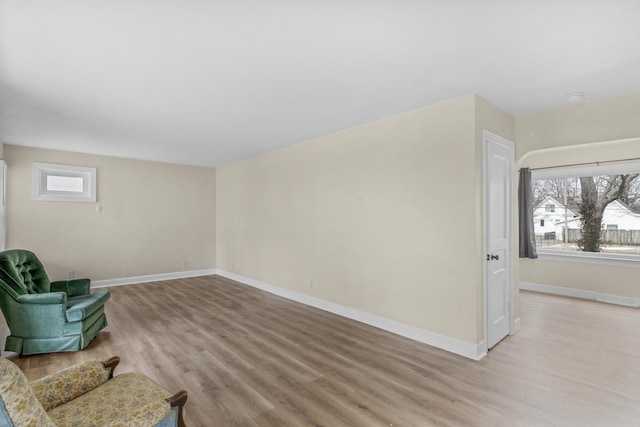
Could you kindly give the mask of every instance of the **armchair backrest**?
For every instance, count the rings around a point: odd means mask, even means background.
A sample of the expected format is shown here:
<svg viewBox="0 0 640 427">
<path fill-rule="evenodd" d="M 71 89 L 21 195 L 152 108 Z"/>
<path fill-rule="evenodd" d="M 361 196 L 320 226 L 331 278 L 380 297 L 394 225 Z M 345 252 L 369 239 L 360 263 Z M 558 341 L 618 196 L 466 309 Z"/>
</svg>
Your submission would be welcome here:
<svg viewBox="0 0 640 427">
<path fill-rule="evenodd" d="M 33 390 L 30 383 L 18 367 L 12 362 L 0 357 L 0 425 L 7 426 L 32 425 L 51 427 L 55 427 L 55 425 L 48 416 Z"/>
<path fill-rule="evenodd" d="M 50 292 L 50 281 L 42 264 L 33 252 L 22 249 L 13 249 L 0 252 L 0 277 L 7 285 L 12 287 L 15 292 L 19 294 L 26 294 L 45 293 Z"/>
<path fill-rule="evenodd" d="M 24 287 L 16 282 L 8 276 L 9 275 L 0 268 L 0 301 L 2 301 L 5 295 L 15 300 L 21 295 L 25 294 Z"/>
<path fill-rule="evenodd" d="M 16 283 L 12 280 L 8 280 L 6 272 L 0 271 L 0 309 L 4 315 L 5 319 L 10 318 L 6 321 L 11 331 L 12 322 L 10 320 L 12 310 L 18 303 L 17 298 L 25 292 L 19 292 L 15 289 L 20 289 L 20 285 Z"/>
</svg>

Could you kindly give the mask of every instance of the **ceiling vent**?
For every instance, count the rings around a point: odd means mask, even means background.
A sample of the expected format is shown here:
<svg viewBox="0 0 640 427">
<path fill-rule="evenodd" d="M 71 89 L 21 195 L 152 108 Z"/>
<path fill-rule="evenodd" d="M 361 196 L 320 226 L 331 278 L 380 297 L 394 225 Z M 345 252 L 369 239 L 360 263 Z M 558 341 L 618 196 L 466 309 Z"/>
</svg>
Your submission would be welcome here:
<svg viewBox="0 0 640 427">
<path fill-rule="evenodd" d="M 584 99 L 585 93 L 583 92 L 573 92 L 575 93 L 570 93 L 566 95 L 566 98 L 569 103 L 578 103 L 583 101 Z"/>
</svg>

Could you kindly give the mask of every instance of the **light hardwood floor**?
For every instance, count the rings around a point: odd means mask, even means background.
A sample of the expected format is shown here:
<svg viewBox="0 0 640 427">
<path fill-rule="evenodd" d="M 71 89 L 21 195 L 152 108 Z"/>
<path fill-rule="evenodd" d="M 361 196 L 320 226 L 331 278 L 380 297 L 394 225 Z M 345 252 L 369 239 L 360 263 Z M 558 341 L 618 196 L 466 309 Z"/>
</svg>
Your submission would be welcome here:
<svg viewBox="0 0 640 427">
<path fill-rule="evenodd" d="M 500 343 L 479 363 L 215 276 L 203 277 L 109 288 L 113 296 L 107 304 L 108 326 L 84 351 L 22 357 L 4 352 L 33 379 L 81 361 L 118 355 L 123 359 L 115 374 L 138 370 L 172 391 L 184 389 L 190 394 L 184 414 L 188 426 L 634 426 L 640 425 L 640 310 L 533 293 L 521 292 L 521 331 Z M 0 333 L 6 337 L 6 324 L 1 325 Z"/>
</svg>

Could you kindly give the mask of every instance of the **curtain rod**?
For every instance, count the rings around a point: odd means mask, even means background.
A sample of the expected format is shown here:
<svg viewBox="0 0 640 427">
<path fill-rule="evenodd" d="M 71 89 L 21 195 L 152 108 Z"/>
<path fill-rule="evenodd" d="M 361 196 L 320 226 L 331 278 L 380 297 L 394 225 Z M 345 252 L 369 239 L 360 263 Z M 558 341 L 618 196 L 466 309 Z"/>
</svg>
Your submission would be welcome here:
<svg viewBox="0 0 640 427">
<path fill-rule="evenodd" d="M 640 160 L 640 158 L 628 158 L 626 159 L 614 160 L 587 162 L 570 164 L 558 166 L 551 166 L 534 168 L 530 168 L 531 171 L 537 170 L 554 169 L 560 168 L 580 166 L 593 165 L 598 166 L 602 164 L 611 163 L 617 163 L 631 161 L 636 161 Z"/>
</svg>

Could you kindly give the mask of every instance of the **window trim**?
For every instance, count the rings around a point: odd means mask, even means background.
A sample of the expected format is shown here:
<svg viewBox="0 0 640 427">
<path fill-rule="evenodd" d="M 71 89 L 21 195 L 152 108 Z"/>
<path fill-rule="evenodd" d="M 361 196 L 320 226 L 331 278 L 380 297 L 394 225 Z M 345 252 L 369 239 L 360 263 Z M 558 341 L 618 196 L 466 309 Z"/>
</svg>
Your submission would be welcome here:
<svg viewBox="0 0 640 427">
<path fill-rule="evenodd" d="M 599 265 L 625 267 L 640 268 L 640 255 L 635 257 L 639 259 L 631 259 L 629 255 L 612 254 L 590 252 L 566 251 L 537 249 L 538 259 L 543 260 L 577 263 L 582 263 Z"/>
<path fill-rule="evenodd" d="M 573 178 L 583 176 L 590 176 L 613 175 L 635 173 L 640 173 L 640 161 L 635 160 L 633 161 L 608 162 L 600 164 L 596 163 L 586 166 L 563 166 L 534 169 L 531 172 L 531 180 L 566 178 Z"/>
<path fill-rule="evenodd" d="M 595 176 L 640 173 L 640 161 L 622 161 L 620 162 L 609 162 L 601 164 L 596 163 L 588 166 L 578 166 L 547 168 L 532 171 L 531 181 L 538 180 L 561 178 L 574 178 L 582 176 Z M 598 252 L 566 251 L 536 248 L 539 259 L 544 260 L 561 262 L 582 263 L 596 265 L 600 265 L 621 267 L 640 268 L 640 255 L 613 254 Z"/>
<path fill-rule="evenodd" d="M 74 166 L 37 162 L 33 162 L 32 200 L 37 201 L 85 202 L 96 202 L 96 179 L 97 171 L 95 167 Z M 47 190 L 47 176 L 61 176 L 79 178 L 83 178 L 83 192 L 59 191 Z"/>
</svg>

